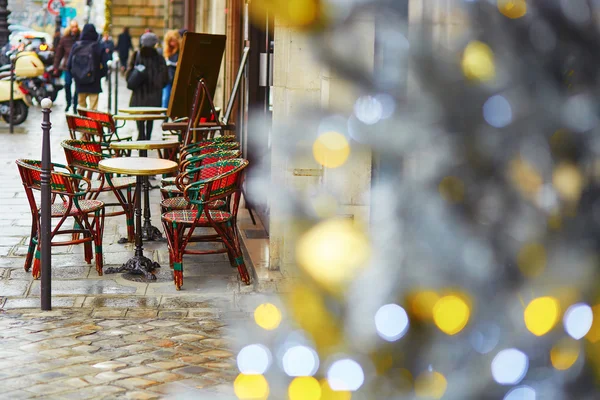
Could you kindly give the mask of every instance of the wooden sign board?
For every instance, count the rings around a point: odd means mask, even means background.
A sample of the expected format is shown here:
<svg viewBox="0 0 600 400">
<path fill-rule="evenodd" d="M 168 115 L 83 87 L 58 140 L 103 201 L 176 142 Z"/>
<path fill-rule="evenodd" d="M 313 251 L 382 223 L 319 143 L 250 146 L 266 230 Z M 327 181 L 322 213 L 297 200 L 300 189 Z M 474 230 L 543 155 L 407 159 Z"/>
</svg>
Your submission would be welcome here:
<svg viewBox="0 0 600 400">
<path fill-rule="evenodd" d="M 214 97 L 221 65 L 225 48 L 226 36 L 187 32 L 184 36 L 177 66 L 167 113 L 171 119 L 188 117 L 192 107 L 195 90 L 200 79 L 204 79 L 211 96 Z M 198 117 L 210 119 L 210 107 L 207 101 L 204 101 Z"/>
</svg>

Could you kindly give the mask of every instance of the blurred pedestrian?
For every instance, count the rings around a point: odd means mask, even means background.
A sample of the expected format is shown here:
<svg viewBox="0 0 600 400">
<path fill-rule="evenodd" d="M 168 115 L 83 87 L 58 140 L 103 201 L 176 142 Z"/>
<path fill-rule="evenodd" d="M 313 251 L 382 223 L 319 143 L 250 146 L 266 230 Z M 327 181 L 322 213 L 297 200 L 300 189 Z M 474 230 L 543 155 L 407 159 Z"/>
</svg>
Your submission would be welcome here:
<svg viewBox="0 0 600 400">
<path fill-rule="evenodd" d="M 115 45 L 113 41 L 108 32 L 104 32 L 102 36 L 101 44 L 103 53 L 102 57 L 102 61 L 105 68 L 108 68 L 108 61 L 113 60 L 113 53 L 115 49 Z"/>
<path fill-rule="evenodd" d="M 158 42 L 158 38 L 154 33 L 148 32 L 141 36 L 141 47 L 139 52 L 134 53 L 127 72 L 126 77 L 128 79 L 136 66 L 143 64 L 146 76 L 144 80 L 140 85 L 133 89 L 129 105 L 133 107 L 137 106 L 156 107 L 160 107 L 162 99 L 162 91 L 168 80 L 168 76 L 167 67 L 164 59 L 160 56 L 156 50 Z M 137 121 L 139 135 L 137 140 L 150 140 L 153 126 L 153 121 Z"/>
<path fill-rule="evenodd" d="M 72 20 L 66 29 L 55 50 L 54 65 L 54 72 L 56 76 L 63 74 L 66 103 L 66 107 L 65 111 L 68 112 L 72 104 L 73 106 L 73 111 L 75 114 L 77 107 L 77 91 L 73 94 L 71 90 L 72 84 L 73 83 L 72 76 L 67 67 L 68 62 L 73 45 L 78 40 L 80 33 L 79 27 L 77 21 Z"/>
<path fill-rule="evenodd" d="M 125 27 L 122 32 L 118 37 L 118 42 L 116 47 L 121 65 L 122 72 L 123 70 L 124 72 L 128 64 L 129 57 L 129 53 L 133 48 L 132 40 L 129 32 L 129 28 Z"/>
<path fill-rule="evenodd" d="M 75 43 L 72 48 L 68 63 L 68 68 L 75 81 L 78 97 L 78 104 L 83 107 L 91 109 L 97 109 L 99 93 L 101 92 L 101 78 L 107 74 L 102 61 L 103 48 L 98 41 L 99 36 L 93 24 L 85 24 L 81 33 L 80 40 Z"/>
<path fill-rule="evenodd" d="M 168 71 L 168 80 L 167 85 L 163 88 L 162 97 L 162 107 L 166 108 L 168 107 L 177 64 L 180 52 L 181 38 L 177 30 L 171 30 L 166 33 L 164 38 L 163 53 L 166 63 Z"/>
</svg>

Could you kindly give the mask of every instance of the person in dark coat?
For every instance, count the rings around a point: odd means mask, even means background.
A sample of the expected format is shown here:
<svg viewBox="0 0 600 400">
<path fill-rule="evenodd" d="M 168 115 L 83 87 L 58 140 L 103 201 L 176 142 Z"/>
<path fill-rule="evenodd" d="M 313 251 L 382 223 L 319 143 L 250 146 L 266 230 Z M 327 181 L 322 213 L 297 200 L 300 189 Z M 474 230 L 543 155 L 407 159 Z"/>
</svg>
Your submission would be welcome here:
<svg viewBox="0 0 600 400">
<path fill-rule="evenodd" d="M 108 66 L 108 61 L 111 61 L 113 57 L 113 53 L 115 50 L 115 46 L 114 42 L 110 36 L 108 32 L 104 32 L 102 38 L 101 43 L 103 51 L 103 56 L 102 58 L 104 66 L 106 69 Z"/>
<path fill-rule="evenodd" d="M 79 27 L 77 22 L 73 20 L 65 31 L 64 35 L 60 40 L 55 50 L 54 65 L 53 64 L 55 76 L 59 76 L 62 72 L 64 75 L 64 86 L 66 102 L 66 107 L 65 111 L 68 112 L 72 104 L 73 106 L 73 111 L 76 112 L 77 106 L 77 90 L 73 94 L 71 90 L 73 80 L 70 71 L 68 70 L 67 65 L 72 47 L 79 37 L 80 33 Z"/>
<path fill-rule="evenodd" d="M 76 49 L 80 46 L 84 46 L 91 45 L 93 61 L 95 66 L 93 83 L 83 83 L 75 81 L 76 90 L 78 94 L 78 104 L 86 108 L 97 110 L 99 93 L 102 93 L 101 84 L 101 78 L 106 75 L 106 70 L 102 62 L 103 47 L 98 41 L 99 36 L 93 24 L 85 24 L 81 33 L 80 40 L 75 43 L 71 51 L 68 63 L 68 69 L 73 75 L 73 57 Z"/>
<path fill-rule="evenodd" d="M 133 48 L 132 40 L 129 32 L 129 28 L 125 27 L 122 32 L 118 37 L 118 42 L 116 48 L 121 64 L 121 68 L 124 72 L 128 64 L 129 57 L 129 53 Z"/>
<path fill-rule="evenodd" d="M 168 76 L 167 67 L 164 58 L 158 54 L 155 47 L 158 43 L 158 37 L 153 33 L 149 32 L 142 35 L 141 42 L 141 48 L 139 52 L 134 53 L 125 77 L 128 79 L 136 65 L 143 64 L 147 73 L 147 79 L 138 87 L 132 91 L 130 102 L 130 106 L 160 107 L 162 100 L 162 90 L 168 82 Z M 153 126 L 153 121 L 137 121 L 139 135 L 138 140 L 150 140 Z"/>
</svg>

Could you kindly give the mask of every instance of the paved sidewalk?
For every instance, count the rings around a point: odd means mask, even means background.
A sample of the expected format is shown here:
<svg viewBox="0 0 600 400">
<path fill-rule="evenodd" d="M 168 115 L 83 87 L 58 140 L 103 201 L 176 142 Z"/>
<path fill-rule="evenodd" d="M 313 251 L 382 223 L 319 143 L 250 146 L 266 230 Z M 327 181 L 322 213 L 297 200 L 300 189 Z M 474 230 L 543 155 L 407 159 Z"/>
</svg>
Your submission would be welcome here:
<svg viewBox="0 0 600 400">
<path fill-rule="evenodd" d="M 241 283 L 236 270 L 230 267 L 226 254 L 189 257 L 184 259 L 184 283 L 181 291 L 175 291 L 168 263 L 167 243 L 163 242 L 144 243 L 145 255 L 162 264 L 156 283 L 137 282 L 121 274 L 98 276 L 94 268 L 84 262 L 83 246 L 53 247 L 52 274 L 53 312 L 39 312 L 40 282 L 32 279 L 23 269 L 31 223 L 30 211 L 14 161 L 18 158 L 39 158 L 41 153 L 41 109 L 33 107 L 23 129 L 12 135 L 0 128 L 0 226 L 0 366 L 0 399 L 42 398 L 47 399 L 125 398 L 132 399 L 164 398 L 165 394 L 177 392 L 176 398 L 232 398 L 232 382 L 237 373 L 232 352 L 233 336 L 227 325 L 234 320 L 237 327 L 251 324 L 251 313 L 265 298 L 260 292 L 277 290 L 276 282 L 262 282 L 247 286 Z M 120 265 L 133 255 L 133 245 L 116 243 L 126 232 L 124 216 L 106 218 L 103 249 L 106 268 Z M 51 115 L 53 126 L 51 137 L 53 162 L 65 163 L 60 141 L 69 138 L 64 116 L 64 101 L 61 93 Z M 160 195 L 158 190 L 151 190 L 153 224 L 162 230 L 158 205 Z M 127 106 L 129 98 L 123 81 L 120 88 L 120 106 Z M 160 124 L 156 123 L 153 136 L 161 137 Z M 135 133 L 135 124 L 128 124 L 123 131 Z M 100 97 L 100 109 L 106 109 L 106 96 Z M 210 394 L 200 397 L 198 390 L 210 390 Z M 187 392 L 192 397 L 184 397 L 180 392 Z"/>
</svg>

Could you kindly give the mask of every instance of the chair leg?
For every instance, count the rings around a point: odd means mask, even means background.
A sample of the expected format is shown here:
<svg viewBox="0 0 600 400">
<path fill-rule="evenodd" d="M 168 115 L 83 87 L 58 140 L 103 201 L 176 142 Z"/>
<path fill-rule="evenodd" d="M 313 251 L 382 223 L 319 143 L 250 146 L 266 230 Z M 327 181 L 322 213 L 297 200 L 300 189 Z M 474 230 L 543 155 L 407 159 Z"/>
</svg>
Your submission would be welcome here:
<svg viewBox="0 0 600 400">
<path fill-rule="evenodd" d="M 78 229 L 82 229 L 82 227 L 79 221 L 75 220 L 74 225 L 73 223 L 73 228 L 74 230 Z M 73 233 L 72 236 L 72 240 L 75 241 L 79 239 L 80 233 Z"/>
<path fill-rule="evenodd" d="M 41 252 L 40 241 L 38 241 L 35 252 L 35 256 L 33 264 L 32 275 L 33 279 L 39 279 L 41 275 Z"/>
<path fill-rule="evenodd" d="M 167 237 L 168 244 L 170 265 L 173 270 L 173 277 L 175 286 L 177 290 L 180 290 L 183 283 L 183 250 L 181 243 L 180 243 L 183 238 L 184 224 L 180 227 L 176 222 L 168 223 L 163 220 L 163 225 L 165 229 L 165 234 Z"/>
<path fill-rule="evenodd" d="M 95 212 L 94 217 L 94 241 L 95 249 L 96 269 L 99 276 L 103 276 L 103 254 L 102 249 L 103 231 L 104 225 L 105 211 L 103 207 L 102 209 Z"/>
<path fill-rule="evenodd" d="M 91 264 L 93 256 L 92 243 L 91 241 L 88 241 L 84 242 L 84 257 L 87 264 Z M 83 234 L 85 238 L 90 238 L 94 237 L 89 233 L 85 233 Z"/>
<path fill-rule="evenodd" d="M 228 250 L 228 254 L 231 253 L 230 262 L 233 255 L 233 263 L 235 267 L 237 267 L 241 280 L 247 285 L 251 284 L 251 280 L 245 264 L 239 241 L 235 231 L 235 226 L 230 220 L 226 224 L 215 225 L 215 229 L 219 234 Z"/>
<path fill-rule="evenodd" d="M 24 266 L 24 270 L 27 272 L 30 270 L 36 247 L 37 241 L 37 229 L 34 221 L 33 220 L 32 225 L 31 232 L 29 241 L 28 250 Z"/>
</svg>

